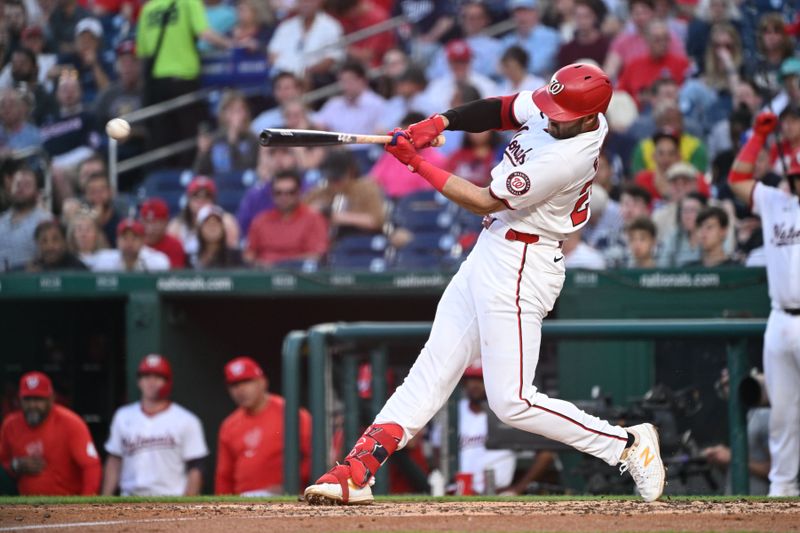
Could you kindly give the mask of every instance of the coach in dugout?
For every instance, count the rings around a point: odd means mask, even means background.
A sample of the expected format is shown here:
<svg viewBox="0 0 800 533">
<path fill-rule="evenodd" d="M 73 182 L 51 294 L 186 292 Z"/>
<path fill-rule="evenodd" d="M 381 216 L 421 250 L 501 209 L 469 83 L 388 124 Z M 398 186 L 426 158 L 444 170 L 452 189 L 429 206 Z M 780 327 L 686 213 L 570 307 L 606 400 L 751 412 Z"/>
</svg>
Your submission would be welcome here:
<svg viewBox="0 0 800 533">
<path fill-rule="evenodd" d="M 197 416 L 170 399 L 173 380 L 171 366 L 165 357 L 157 354 L 149 354 L 139 363 L 137 384 L 141 394 L 140 401 L 122 407 L 115 413 L 105 448 L 109 454 L 106 462 L 102 494 L 113 495 L 118 487 L 122 496 L 190 496 L 199 494 L 202 484 L 202 466 L 208 452 L 201 423 Z"/>
<path fill-rule="evenodd" d="M 284 438 L 284 415 L 285 401 L 281 396 L 268 392 L 268 380 L 260 366 L 250 357 L 237 357 L 226 364 L 224 372 L 229 394 L 238 408 L 223 421 L 219 431 L 218 458 L 215 485 L 215 494 L 237 494 L 245 496 L 265 496 L 283 493 Z M 311 416 L 304 408 L 299 411 L 300 443 L 300 462 L 301 478 L 307 481 L 310 471 L 311 431 Z"/>
<path fill-rule="evenodd" d="M 23 375 L 20 381 L 19 392 L 22 410 L 11 414 L 5 419 L 0 430 L 0 465 L 16 480 L 18 492 L 23 495 L 92 495 L 98 492 L 101 476 L 101 464 L 87 426 L 77 414 L 62 406 L 54 404 L 54 394 L 52 384 L 48 376 L 40 372 L 30 372 Z"/>
</svg>

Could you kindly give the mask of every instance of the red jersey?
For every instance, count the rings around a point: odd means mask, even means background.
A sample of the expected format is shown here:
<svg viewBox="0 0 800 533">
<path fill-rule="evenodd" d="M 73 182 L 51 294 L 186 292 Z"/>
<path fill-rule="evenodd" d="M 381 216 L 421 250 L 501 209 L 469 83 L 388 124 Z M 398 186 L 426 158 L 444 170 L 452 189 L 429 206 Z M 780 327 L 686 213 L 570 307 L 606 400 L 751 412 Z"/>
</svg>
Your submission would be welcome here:
<svg viewBox="0 0 800 533">
<path fill-rule="evenodd" d="M 322 255 L 328 250 L 328 225 L 324 217 L 320 214 L 306 206 L 301 204 L 297 209 L 286 217 L 275 208 L 257 215 L 251 224 L 248 234 L 248 247 L 257 262 L 272 263 L 288 260 L 301 259 L 310 255 Z"/>
<path fill-rule="evenodd" d="M 656 59 L 649 55 L 635 59 L 625 66 L 617 83 L 616 89 L 626 91 L 639 103 L 640 92 L 650 87 L 656 80 L 664 78 L 671 78 L 680 86 L 684 81 L 690 64 L 686 56 L 669 53 L 663 57 Z"/>
<path fill-rule="evenodd" d="M 255 492 L 282 493 L 284 463 L 283 458 L 284 440 L 284 399 L 280 396 L 269 393 L 268 402 L 258 414 L 250 415 L 242 407 L 236 410 L 223 421 L 219 430 L 218 455 L 215 483 L 215 494 L 239 494 Z M 311 428 L 311 415 L 304 409 L 300 409 L 300 455 L 301 459 L 300 470 L 302 482 L 306 483 L 310 474 Z"/>
<path fill-rule="evenodd" d="M 169 259 L 171 269 L 180 269 L 186 267 L 186 255 L 183 246 L 180 241 L 171 235 L 165 234 L 159 242 L 151 246 L 150 247 L 165 254 Z"/>
<path fill-rule="evenodd" d="M 636 184 L 646 189 L 651 194 L 652 200 L 651 204 L 657 200 L 661 200 L 662 196 L 657 188 L 655 184 L 655 173 L 651 170 L 642 170 L 636 175 L 634 180 Z M 705 179 L 705 177 L 702 173 L 698 172 L 696 181 L 697 185 L 697 192 L 707 198 L 710 197 L 711 191 L 709 186 Z"/>
<path fill-rule="evenodd" d="M 38 456 L 44 459 L 46 467 L 38 474 L 20 474 L 17 480 L 18 492 L 23 495 L 92 495 L 98 493 L 101 479 L 101 464 L 87 426 L 79 416 L 63 406 L 54 405 L 43 424 L 33 428 L 26 423 L 22 412 L 14 412 L 5 419 L 0 430 L 0 464 L 10 473 L 12 459 L 29 456 Z"/>
<path fill-rule="evenodd" d="M 771 145 L 769 154 L 771 167 L 774 172 L 782 176 L 784 173 L 784 169 L 789 169 L 792 165 L 792 161 L 800 162 L 800 144 L 794 147 L 786 140 L 781 143 L 781 152 L 785 163 L 785 167 L 779 160 L 779 154 L 777 142 Z"/>
</svg>

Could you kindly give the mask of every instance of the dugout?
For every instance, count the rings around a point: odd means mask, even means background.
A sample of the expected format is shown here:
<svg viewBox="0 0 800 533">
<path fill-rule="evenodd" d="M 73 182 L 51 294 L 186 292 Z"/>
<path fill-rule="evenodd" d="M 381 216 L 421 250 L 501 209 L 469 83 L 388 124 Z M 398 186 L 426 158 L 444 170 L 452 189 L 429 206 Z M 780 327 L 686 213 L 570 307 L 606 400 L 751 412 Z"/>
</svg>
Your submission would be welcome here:
<svg viewBox="0 0 800 533">
<path fill-rule="evenodd" d="M 175 372 L 175 399 L 201 416 L 213 454 L 219 422 L 232 408 L 222 381 L 223 363 L 237 355 L 251 355 L 264 365 L 274 391 L 281 393 L 280 351 L 283 338 L 290 331 L 332 321 L 431 321 L 448 273 L 304 273 L 247 271 L 206 273 L 172 272 L 160 275 L 67 273 L 49 274 L 7 274 L 0 276 L 0 365 L 3 377 L 3 412 L 13 406 L 18 375 L 35 367 L 50 373 L 63 400 L 85 418 L 101 448 L 115 407 L 136 397 L 135 370 L 141 355 L 160 351 L 172 361 Z M 560 318 L 685 318 L 766 317 L 770 311 L 764 269 L 727 268 L 712 270 L 570 272 L 553 316 Z M 676 340 L 667 342 L 544 342 L 542 364 L 549 364 L 557 382 L 552 384 L 564 399 L 587 399 L 596 384 L 618 404 L 640 395 L 658 380 L 677 388 L 690 384 L 701 384 L 713 424 L 701 419 L 697 422 L 698 430 L 718 428 L 723 439 L 726 430 L 715 411 L 725 406 L 714 402 L 713 383 L 725 359 L 724 346 Z M 754 362 L 759 362 L 760 347 L 750 344 Z"/>
</svg>

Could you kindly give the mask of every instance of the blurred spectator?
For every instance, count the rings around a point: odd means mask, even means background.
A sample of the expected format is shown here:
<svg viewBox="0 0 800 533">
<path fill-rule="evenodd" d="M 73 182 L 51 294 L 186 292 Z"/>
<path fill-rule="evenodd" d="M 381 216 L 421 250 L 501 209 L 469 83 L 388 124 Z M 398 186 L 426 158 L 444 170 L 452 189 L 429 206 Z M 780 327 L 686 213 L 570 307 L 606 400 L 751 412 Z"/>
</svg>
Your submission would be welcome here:
<svg viewBox="0 0 800 533">
<path fill-rule="evenodd" d="M 38 81 L 38 70 L 35 54 L 28 48 L 18 48 L 11 54 L 11 60 L 8 64 L 9 74 L 8 86 L 12 86 L 33 98 L 31 102 L 32 108 L 30 117 L 37 126 L 41 126 L 47 118 L 58 112 L 56 102 L 50 93 Z"/>
<path fill-rule="evenodd" d="M 465 132 L 461 148 L 448 157 L 444 168 L 452 173 L 469 181 L 481 187 L 487 186 L 491 180 L 491 172 L 503 154 L 498 150 L 501 144 L 501 139 L 499 133 L 495 131 L 489 130 L 480 133 Z"/>
<path fill-rule="evenodd" d="M 303 91 L 302 81 L 293 74 L 289 72 L 280 72 L 272 78 L 271 85 L 271 90 L 276 106 L 261 113 L 251 122 L 250 129 L 253 134 L 258 136 L 264 128 L 277 128 L 284 124 L 284 120 L 282 112 L 282 108 L 286 103 L 301 98 Z"/>
<path fill-rule="evenodd" d="M 562 245 L 562 251 L 565 263 L 568 269 L 604 270 L 606 266 L 605 260 L 603 256 L 600 252 L 583 241 L 581 237 L 581 229 L 569 235 Z"/>
<path fill-rule="evenodd" d="M 109 243 L 112 247 L 116 245 L 116 240 L 118 224 L 122 217 L 117 211 L 114 205 L 114 196 L 107 173 L 103 170 L 92 174 L 88 177 L 84 189 L 84 199 L 89 208 L 93 213 L 102 229 L 104 235 Z"/>
<path fill-rule="evenodd" d="M 143 105 L 147 106 L 158 103 L 198 90 L 200 86 L 200 60 L 195 42 L 200 39 L 221 48 L 231 48 L 231 40 L 221 36 L 209 28 L 204 8 L 200 0 L 184 0 L 178 3 L 171 0 L 149 0 L 143 7 L 138 20 L 136 35 L 136 53 L 143 61 L 142 75 L 145 82 Z M 205 102 L 198 102 L 157 116 L 148 125 L 152 146 L 159 148 L 196 135 L 198 126 L 207 116 Z M 177 156 L 169 163 L 177 165 L 191 164 L 186 156 Z M 157 50 L 160 35 L 162 46 Z M 171 127 L 162 127 L 167 123 Z"/>
<path fill-rule="evenodd" d="M 180 214 L 172 219 L 167 228 L 167 233 L 178 239 L 182 244 L 191 264 L 199 251 L 199 243 L 196 231 L 197 225 L 197 217 L 201 208 L 207 205 L 214 205 L 217 197 L 217 189 L 214 181 L 205 176 L 196 176 L 188 185 L 186 194 L 187 200 Z M 232 214 L 224 213 L 223 220 L 228 247 L 235 248 L 239 245 L 240 234 L 238 224 Z"/>
<path fill-rule="evenodd" d="M 647 29 L 655 19 L 654 0 L 628 0 L 630 20 L 625 27 L 612 41 L 603 68 L 612 80 L 617 78 L 618 76 L 630 62 L 640 57 L 648 55 L 648 44 L 646 39 Z M 679 37 L 669 30 L 668 54 L 685 56 L 683 43 Z"/>
<path fill-rule="evenodd" d="M 143 358 L 137 369 L 137 385 L 141 395 L 140 401 L 120 407 L 114 415 L 105 448 L 109 455 L 106 460 L 102 494 L 113 495 L 118 487 L 122 496 L 190 496 L 199 494 L 202 486 L 202 465 L 208 453 L 202 426 L 197 416 L 170 399 L 173 382 L 173 373 L 169 363 L 162 355 L 150 354 Z"/>
<path fill-rule="evenodd" d="M 656 264 L 654 254 L 656 247 L 656 228 L 652 221 L 646 217 L 642 217 L 634 220 L 625 228 L 625 232 L 627 239 L 629 260 L 626 268 L 655 268 Z"/>
<path fill-rule="evenodd" d="M 735 27 L 726 23 L 718 23 L 711 28 L 711 36 L 706 54 L 705 71 L 701 76 L 687 80 L 681 91 L 680 99 L 683 112 L 694 117 L 702 126 L 704 134 L 708 134 L 714 125 L 727 118 L 733 107 L 733 97 L 739 85 L 739 72 L 742 66 L 742 51 L 740 38 Z"/>
<path fill-rule="evenodd" d="M 205 205 L 198 213 L 197 229 L 199 248 L 193 267 L 198 270 L 239 267 L 243 265 L 242 256 L 237 248 L 228 247 L 223 220 L 225 213 L 222 208 L 212 205 Z"/>
<path fill-rule="evenodd" d="M 741 33 L 741 25 L 739 21 L 741 14 L 736 2 L 732 0 L 699 0 L 694 16 L 689 22 L 686 49 L 688 55 L 694 63 L 696 71 L 700 73 L 704 72 L 711 27 L 716 24 L 724 23 L 733 25 L 737 32 Z"/>
<path fill-rule="evenodd" d="M 425 92 L 425 99 L 440 110 L 449 108 L 458 84 L 465 83 L 475 87 L 478 91 L 481 97 L 490 97 L 496 95 L 497 87 L 492 80 L 478 73 L 472 69 L 472 62 L 473 54 L 468 44 L 461 40 L 449 41 L 445 48 L 448 60 L 449 71 L 446 75 L 430 81 Z"/>
<path fill-rule="evenodd" d="M 690 192 L 680 201 L 677 215 L 678 223 L 671 232 L 658 234 L 660 241 L 659 245 L 658 262 L 658 267 L 681 267 L 700 259 L 701 254 L 700 249 L 699 233 L 696 225 L 697 216 L 706 205 L 707 201 L 705 197 L 695 192 Z"/>
<path fill-rule="evenodd" d="M 555 60 L 561 44 L 561 38 L 557 31 L 540 23 L 538 0 L 509 0 L 508 7 L 511 13 L 516 28 L 502 39 L 505 48 L 515 45 L 522 47 L 530 56 L 529 72 L 547 79 L 555 69 Z"/>
<path fill-rule="evenodd" d="M 455 89 L 451 99 L 445 107 L 451 109 L 476 100 L 480 99 L 481 95 L 475 87 L 467 82 L 459 82 L 455 84 Z M 465 133 L 464 131 L 450 130 L 445 129 L 442 133 L 446 142 L 443 146 L 438 147 L 439 152 L 446 156 L 450 156 L 461 147 Z"/>
<path fill-rule="evenodd" d="M 512 46 L 507 48 L 500 58 L 500 68 L 503 78 L 496 91 L 498 95 L 511 95 L 526 90 L 535 90 L 544 85 L 546 81 L 528 72 L 529 56 L 525 50 L 517 46 Z"/>
<path fill-rule="evenodd" d="M 308 205 L 327 216 L 335 238 L 353 234 L 373 234 L 382 232 L 385 216 L 385 204 L 380 187 L 372 180 L 359 178 L 357 162 L 348 150 L 333 150 L 328 155 L 321 168 L 326 179 L 326 183 L 312 191 L 304 198 Z"/>
<path fill-rule="evenodd" d="M 657 106 L 654 112 L 656 131 L 652 137 L 643 139 L 638 143 L 634 151 L 631 163 L 631 171 L 634 175 L 643 169 L 652 170 L 656 168 L 654 139 L 661 133 L 668 132 L 679 141 L 679 148 L 678 155 L 679 159 L 690 163 L 702 173 L 708 168 L 708 159 L 706 147 L 702 140 L 686 131 L 684 127 L 684 118 L 677 104 L 670 102 Z"/>
<path fill-rule="evenodd" d="M 295 170 L 284 170 L 276 173 L 271 185 L 275 207 L 255 217 L 248 232 L 248 242 L 245 258 L 249 263 L 268 267 L 286 261 L 314 260 L 319 261 L 328 250 L 328 225 L 324 217 L 301 202 L 301 179 Z"/>
<path fill-rule="evenodd" d="M 624 63 L 616 88 L 627 92 L 638 102 L 642 91 L 648 88 L 659 78 L 670 77 L 675 80 L 678 85 L 682 84 L 688 71 L 689 63 L 687 58 L 681 54 L 674 53 L 669 50 L 670 34 L 668 27 L 664 22 L 655 19 L 646 28 L 645 36 L 648 48 L 646 54 L 632 59 Z"/>
<path fill-rule="evenodd" d="M 236 90 L 226 90 L 220 102 L 218 119 L 220 135 L 205 130 L 201 127 L 198 137 L 198 149 L 193 167 L 196 174 L 212 175 L 255 168 L 259 144 L 258 139 L 250 130 L 250 110 L 244 94 Z"/>
<path fill-rule="evenodd" d="M 225 35 L 230 33 L 236 24 L 237 20 L 237 10 L 228 1 L 218 0 L 203 0 L 204 7 L 208 23 L 208 28 L 220 35 Z M 200 41 L 197 46 L 199 51 L 204 54 L 213 50 L 213 46 L 208 41 Z"/>
<path fill-rule="evenodd" d="M 265 50 L 272 36 L 274 29 L 274 16 L 267 3 L 260 0 L 237 0 L 236 5 L 236 23 L 230 33 L 237 46 L 243 47 L 252 52 L 260 53 Z"/>
<path fill-rule="evenodd" d="M 610 39 L 600 30 L 607 9 L 601 0 L 575 0 L 574 9 L 574 37 L 559 48 L 556 67 L 559 67 L 574 63 L 586 58 L 594 60 L 598 65 L 602 65 L 606 57 L 610 44 Z"/>
<path fill-rule="evenodd" d="M 296 0 L 296 15 L 288 18 L 279 24 L 268 46 L 269 59 L 273 70 L 291 72 L 309 82 L 307 86 L 314 88 L 334 80 L 333 68 L 343 57 L 343 51 L 338 43 L 343 35 L 343 30 L 339 22 L 322 10 L 322 0 Z"/>
<path fill-rule="evenodd" d="M 770 12 L 761 16 L 758 22 L 757 37 L 757 54 L 751 54 L 746 66 L 746 72 L 748 76 L 753 78 L 762 91 L 771 91 L 778 86 L 780 69 L 783 62 L 794 55 L 794 44 L 792 38 L 786 31 L 786 25 L 782 15 L 778 12 Z"/>
<path fill-rule="evenodd" d="M 38 177 L 32 169 L 24 167 L 14 172 L 11 190 L 11 207 L 0 216 L 0 271 L 17 270 L 22 268 L 34 258 L 36 251 L 34 235 L 36 229 L 41 222 L 52 218 L 51 214 L 38 207 L 40 190 Z"/>
<path fill-rule="evenodd" d="M 117 249 L 101 250 L 97 252 L 92 262 L 92 270 L 98 272 L 114 271 L 131 272 L 148 272 L 165 271 L 170 269 L 170 262 L 168 257 L 161 252 L 152 249 L 144 245 L 145 228 L 141 223 L 133 219 L 127 218 L 120 221 L 117 227 Z"/>
<path fill-rule="evenodd" d="M 46 374 L 34 371 L 25 374 L 20 378 L 19 392 L 21 411 L 12 413 L 5 418 L 0 429 L 0 465 L 16 479 L 18 492 L 22 495 L 93 495 L 98 493 L 101 476 L 101 465 L 86 423 L 75 412 L 54 403 L 54 392 L 51 381 Z"/>
<path fill-rule="evenodd" d="M 688 263 L 686 267 L 697 267 L 701 266 L 709 268 L 723 266 L 735 266 L 739 264 L 729 257 L 724 250 L 724 244 L 728 235 L 729 218 L 727 213 L 721 208 L 712 206 L 704 209 L 697 215 L 696 226 L 701 253 L 701 259 L 696 262 Z"/>
<path fill-rule="evenodd" d="M 455 4 L 449 0 L 407 0 L 399 2 L 394 2 L 392 16 L 402 15 L 409 21 L 398 29 L 398 35 L 403 42 L 401 47 L 410 50 L 410 54 L 413 61 L 422 64 L 427 63 L 434 53 L 438 45 L 446 40 L 450 36 L 455 23 Z"/>
<path fill-rule="evenodd" d="M 384 193 L 388 198 L 395 199 L 423 190 L 433 190 L 429 182 L 415 173 L 410 171 L 407 166 L 401 163 L 389 153 L 383 153 L 368 174 L 370 178 L 379 184 Z M 440 168 L 446 168 L 446 160 L 435 148 L 427 147 L 418 152 L 433 164 Z M 418 113 L 408 113 L 397 126 L 407 128 L 410 124 L 424 120 L 424 116 Z"/>
<path fill-rule="evenodd" d="M 653 200 L 660 200 L 668 197 L 669 192 L 666 174 L 669 168 L 680 160 L 679 139 L 673 131 L 665 130 L 656 133 L 653 137 L 653 156 L 655 164 L 655 170 L 644 169 L 635 174 L 634 182 L 648 190 Z"/>
<path fill-rule="evenodd" d="M 663 126 L 657 125 L 668 123 L 668 119 L 672 119 L 668 112 L 674 112 L 674 108 L 679 107 L 680 86 L 671 78 L 667 77 L 657 79 L 648 90 L 640 94 L 639 104 L 640 108 L 638 115 L 628 129 L 627 133 L 638 140 L 650 137 Z M 697 136 L 703 135 L 702 128 L 690 117 L 686 117 L 681 113 L 680 122 L 684 131 Z"/>
<path fill-rule="evenodd" d="M 338 74 L 339 84 L 342 90 L 342 95 L 330 98 L 312 119 L 321 127 L 332 131 L 345 131 L 353 133 L 374 134 L 377 130 L 378 118 L 384 110 L 386 102 L 369 88 L 365 69 L 361 64 L 354 62 L 348 62 L 341 67 Z"/>
<path fill-rule="evenodd" d="M 725 158 L 729 160 L 726 168 L 729 169 L 740 144 L 741 136 L 749 129 L 753 116 L 762 108 L 764 103 L 753 81 L 748 79 L 739 80 L 733 93 L 733 108 L 732 112 L 714 125 L 707 138 L 709 158 L 712 162 L 712 170 L 715 165 L 713 161 L 724 152 L 732 152 Z M 726 182 L 727 171 L 721 174 Z"/>
<path fill-rule="evenodd" d="M 87 266 L 93 270 L 95 256 L 99 250 L 108 248 L 108 243 L 103 233 L 94 216 L 88 211 L 81 211 L 71 218 L 67 232 L 67 246 L 70 252 L 76 256 Z"/>
<path fill-rule="evenodd" d="M 541 19 L 544 25 L 557 29 L 560 35 L 562 42 L 568 42 L 573 39 L 575 30 L 574 10 L 575 4 L 575 0 L 555 0 L 554 2 L 545 2 L 543 13 Z"/>
<path fill-rule="evenodd" d="M 2 59 L 3 63 L 7 62 L 11 53 L 20 46 L 21 37 L 21 33 L 28 24 L 26 8 L 21 0 L 5 0 L 3 7 L 3 23 L 7 42 L 7 48 L 4 52 Z"/>
<path fill-rule="evenodd" d="M 342 28 L 345 35 L 359 31 L 387 21 L 389 17 L 388 11 L 378 4 L 370 0 L 331 0 L 326 3 L 326 7 L 330 13 L 336 17 Z M 365 66 L 374 67 L 380 66 L 384 54 L 395 45 L 395 36 L 391 29 L 354 42 L 348 46 L 346 52 L 348 57 L 358 61 Z"/>
<path fill-rule="evenodd" d="M 499 40 L 483 33 L 491 22 L 491 16 L 487 7 L 484 3 L 473 0 L 468 0 L 460 5 L 458 23 L 462 39 L 466 42 L 473 54 L 472 67 L 476 72 L 486 77 L 493 78 L 498 74 L 497 60 L 502 54 L 504 46 Z M 444 76 L 449 72 L 447 52 L 444 48 L 440 48 L 433 57 L 426 71 L 427 78 L 432 80 Z"/>
<path fill-rule="evenodd" d="M 427 116 L 434 114 L 433 107 L 435 103 L 430 100 L 425 90 L 428 82 L 422 69 L 415 66 L 410 66 L 396 79 L 394 95 L 386 103 L 386 108 L 379 119 L 378 128 L 379 132 L 389 131 L 401 124 L 404 117 L 411 113 L 417 113 Z"/>
<path fill-rule="evenodd" d="M 52 159 L 52 168 L 54 185 L 57 201 L 69 196 L 72 192 L 72 185 L 79 163 L 92 156 L 101 143 L 101 138 L 98 132 L 95 115 L 84 107 L 81 98 L 81 87 L 71 71 L 65 71 L 59 78 L 56 93 L 58 108 L 57 114 L 49 119 L 40 129 L 44 147 Z"/>
<path fill-rule="evenodd" d="M 135 42 L 131 40 L 121 42 L 116 48 L 116 71 L 118 78 L 105 90 L 100 93 L 94 105 L 97 124 L 102 125 L 106 124 L 110 119 L 122 116 L 142 108 L 142 84 L 141 62 L 136 55 Z M 143 129 L 133 124 L 131 135 L 120 147 L 121 149 L 132 141 L 145 136 Z"/>
<path fill-rule="evenodd" d="M 634 184 L 627 184 L 621 189 L 620 200 L 620 216 L 622 220 L 622 230 L 632 224 L 634 220 L 641 218 L 650 218 L 650 208 L 652 197 L 646 189 Z M 627 237 L 623 231 L 595 236 L 595 247 L 602 252 L 609 268 L 621 268 L 630 262 L 630 251 L 627 244 Z"/>
<path fill-rule="evenodd" d="M 107 62 L 102 51 L 103 30 L 100 21 L 94 18 L 84 18 L 78 22 L 75 28 L 75 49 L 73 53 L 59 55 L 56 66 L 51 69 L 50 77 L 54 79 L 63 76 L 65 70 L 74 71 L 80 84 L 83 104 L 91 104 L 95 101 L 98 94 L 110 86 L 110 80 L 113 75 L 113 65 Z"/>
<path fill-rule="evenodd" d="M 273 207 L 272 188 L 271 182 L 276 172 L 298 168 L 298 148 L 275 146 L 272 147 L 260 147 L 258 151 L 258 161 L 255 169 L 258 181 L 246 191 L 240 203 L 236 216 L 242 235 L 247 235 L 252 221 L 257 215 Z"/>
<path fill-rule="evenodd" d="M 156 197 L 145 200 L 140 207 L 139 213 L 145 232 L 145 245 L 166 255 L 169 259 L 171 268 L 176 269 L 184 268 L 186 264 L 186 258 L 182 243 L 166 232 L 169 219 L 169 208 L 164 200 Z"/>
<path fill-rule="evenodd" d="M 595 181 L 593 183 L 590 201 L 591 216 L 586 224 L 583 228 L 582 237 L 585 242 L 602 253 L 603 251 L 598 245 L 601 241 L 605 242 L 607 236 L 612 235 L 620 235 L 624 229 L 624 224 L 620 212 L 619 204 L 610 197 L 604 188 Z"/>
<path fill-rule="evenodd" d="M 800 160 L 800 107 L 794 106 L 788 106 L 779 114 L 780 124 L 781 142 L 773 144 L 770 149 L 770 160 L 773 170 L 780 175 L 786 174 L 785 169 L 791 168 L 794 163 Z M 782 156 L 783 161 L 779 161 Z"/>
<path fill-rule="evenodd" d="M 773 112 L 780 113 L 787 107 L 791 106 L 800 107 L 800 57 L 790 57 L 783 62 L 779 72 L 781 85 L 781 89 L 777 96 L 772 100 L 771 105 Z"/>
<path fill-rule="evenodd" d="M 33 62 L 36 67 L 34 80 L 40 85 L 44 87 L 48 82 L 48 74 L 51 68 L 57 64 L 57 55 L 45 52 L 45 48 L 46 42 L 44 33 L 41 27 L 37 26 L 28 26 L 22 31 L 19 49 L 27 49 L 33 54 L 34 62 Z M 0 87 L 4 88 L 9 87 L 20 81 L 29 81 L 17 79 L 13 74 L 13 54 L 12 61 L 4 66 L 0 74 Z"/>
<path fill-rule="evenodd" d="M 32 103 L 23 91 L 11 88 L 0 91 L 0 150 L 6 151 L 11 150 L 22 150 L 41 146 L 42 142 L 39 130 L 28 121 L 32 108 Z"/>
<path fill-rule="evenodd" d="M 310 147 L 293 147 L 291 152 L 296 154 L 297 161 L 296 166 L 300 168 L 304 173 L 304 185 L 307 186 L 320 180 L 320 176 L 319 167 L 327 152 L 325 147 L 317 146 Z M 308 110 L 301 100 L 293 100 L 286 103 L 282 109 L 284 121 L 283 127 L 291 129 L 318 129 L 318 127 L 310 121 Z"/>
<path fill-rule="evenodd" d="M 49 19 L 48 32 L 58 54 L 68 54 L 75 52 L 75 33 L 78 22 L 90 16 L 90 13 L 79 4 L 78 0 L 55 0 L 57 5 L 50 15 Z"/>
<path fill-rule="evenodd" d="M 268 392 L 268 380 L 259 365 L 250 357 L 237 357 L 226 364 L 224 372 L 228 392 L 237 407 L 222 423 L 219 431 L 218 454 L 215 482 L 215 494 L 235 494 L 243 496 L 271 496 L 284 494 L 283 479 L 284 453 L 283 443 L 285 401 L 281 396 Z M 306 483 L 310 475 L 311 431 L 311 416 L 304 408 L 299 410 L 300 479 L 302 484 Z"/>
<path fill-rule="evenodd" d="M 37 250 L 35 258 L 28 265 L 26 270 L 30 272 L 42 272 L 66 270 L 87 270 L 87 266 L 68 250 L 65 231 L 62 225 L 55 220 L 48 220 L 40 223 L 36 228 L 34 235 Z"/>
<path fill-rule="evenodd" d="M 671 164 L 667 169 L 665 174 L 666 182 L 666 194 L 662 193 L 663 202 L 659 203 L 653 213 L 653 219 L 659 235 L 670 235 L 678 223 L 679 202 L 690 192 L 699 192 L 707 197 L 700 189 L 699 184 L 705 182 L 704 175 L 699 173 L 692 165 L 679 161 Z"/>
</svg>

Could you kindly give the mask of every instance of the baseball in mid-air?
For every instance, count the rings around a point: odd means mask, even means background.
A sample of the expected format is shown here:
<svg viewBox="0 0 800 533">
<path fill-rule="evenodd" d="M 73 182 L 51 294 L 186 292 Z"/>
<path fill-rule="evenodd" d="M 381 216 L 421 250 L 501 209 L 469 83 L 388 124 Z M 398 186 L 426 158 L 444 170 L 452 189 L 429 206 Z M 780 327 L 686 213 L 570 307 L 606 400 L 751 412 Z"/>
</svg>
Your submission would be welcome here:
<svg viewBox="0 0 800 533">
<path fill-rule="evenodd" d="M 106 133 L 112 138 L 116 140 L 124 140 L 129 136 L 131 128 L 129 123 L 125 120 L 121 118 L 115 118 L 108 121 L 106 125 Z"/>
</svg>

